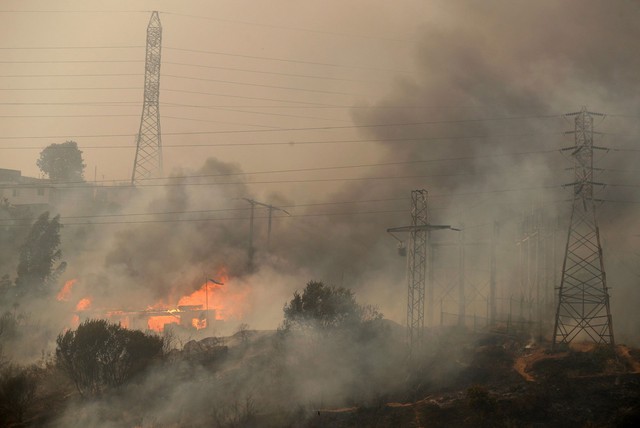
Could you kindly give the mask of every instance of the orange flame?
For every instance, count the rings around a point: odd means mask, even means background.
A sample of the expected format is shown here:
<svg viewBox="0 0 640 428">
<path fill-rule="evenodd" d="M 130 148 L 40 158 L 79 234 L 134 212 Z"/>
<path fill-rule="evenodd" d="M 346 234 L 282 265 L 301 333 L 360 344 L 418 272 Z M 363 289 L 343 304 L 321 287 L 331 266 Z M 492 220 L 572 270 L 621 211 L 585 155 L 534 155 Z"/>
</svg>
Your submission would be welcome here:
<svg viewBox="0 0 640 428">
<path fill-rule="evenodd" d="M 240 318 L 246 308 L 246 298 L 248 294 L 248 289 L 234 290 L 230 290 L 227 284 L 227 278 L 223 278 L 225 279 L 222 284 L 218 284 L 208 281 L 197 290 L 190 294 L 181 298 L 178 303 L 178 306 L 200 306 L 206 310 L 215 310 L 215 320 L 225 320 L 231 318 Z"/>
<path fill-rule="evenodd" d="M 161 333 L 164 329 L 165 325 L 170 324 L 177 324 L 178 322 L 175 316 L 166 315 L 168 316 L 160 315 L 162 316 L 155 316 L 149 317 L 147 323 L 148 329 Z"/>
<path fill-rule="evenodd" d="M 125 317 L 120 320 L 120 325 L 124 328 L 129 329 L 130 325 L 130 322 L 129 317 Z"/>
<path fill-rule="evenodd" d="M 90 308 L 92 303 L 90 298 L 87 297 L 80 300 L 76 306 L 76 311 L 84 311 Z"/>
<path fill-rule="evenodd" d="M 77 281 L 77 279 L 72 279 L 70 280 L 65 282 L 65 283 L 58 293 L 56 297 L 57 301 L 67 301 L 71 292 L 73 287 Z"/>
<path fill-rule="evenodd" d="M 148 329 L 161 333 L 167 324 L 175 324 L 185 327 L 190 327 L 198 330 L 205 329 L 212 320 L 226 320 L 230 318 L 241 318 L 246 309 L 247 304 L 248 288 L 233 284 L 227 286 L 228 280 L 226 273 L 223 269 L 214 277 L 218 280 L 209 279 L 195 291 L 180 298 L 176 306 L 169 304 L 165 301 L 160 301 L 145 309 L 150 312 L 146 319 Z M 129 317 L 129 313 L 121 310 L 103 311 L 103 316 L 114 322 L 119 322 L 124 328 L 129 328 L 131 321 Z M 78 312 L 90 310 L 93 304 L 91 297 L 85 297 L 77 303 L 71 324 L 77 327 L 80 319 Z M 68 300 L 77 281 L 75 278 L 66 282 L 57 295 L 57 300 Z M 94 316 L 99 316 L 99 311 L 95 311 Z M 138 315 L 144 312 L 133 312 Z"/>
<path fill-rule="evenodd" d="M 207 327 L 207 322 L 206 318 L 193 318 L 192 321 L 192 326 L 198 330 L 199 330 L 203 329 Z"/>
</svg>

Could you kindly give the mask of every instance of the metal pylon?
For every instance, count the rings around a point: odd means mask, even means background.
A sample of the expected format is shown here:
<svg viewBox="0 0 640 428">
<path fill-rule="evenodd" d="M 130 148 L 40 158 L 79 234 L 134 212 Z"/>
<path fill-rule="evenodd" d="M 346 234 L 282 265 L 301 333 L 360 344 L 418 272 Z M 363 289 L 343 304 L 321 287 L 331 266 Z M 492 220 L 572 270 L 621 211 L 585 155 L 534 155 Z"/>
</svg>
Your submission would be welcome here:
<svg viewBox="0 0 640 428">
<path fill-rule="evenodd" d="M 408 341 L 411 348 L 419 347 L 423 337 L 424 321 L 424 313 L 427 255 L 427 229 L 421 230 L 415 226 L 425 226 L 428 224 L 427 213 L 427 191 L 423 189 L 421 190 L 415 190 L 411 192 L 411 225 L 413 228 L 410 232 L 410 236 L 408 252 L 408 294 L 407 315 Z"/>
<path fill-rule="evenodd" d="M 159 100 L 162 30 L 158 12 L 154 11 L 151 16 L 147 29 L 144 95 L 144 100 L 139 131 L 137 137 L 137 146 L 131 183 L 135 185 L 144 179 L 161 177 L 163 168 L 160 121 Z"/>
<path fill-rule="evenodd" d="M 410 359 L 414 352 L 421 348 L 424 330 L 425 291 L 427 266 L 427 243 L 429 231 L 446 229 L 459 230 L 447 225 L 430 225 L 427 220 L 427 191 L 423 189 L 411 191 L 411 225 L 386 229 L 388 233 L 393 234 L 399 232 L 410 232 L 408 251 L 408 273 L 407 336 Z"/>
<path fill-rule="evenodd" d="M 594 186 L 602 184 L 593 182 L 593 150 L 601 148 L 593 146 L 593 116 L 602 114 L 589 112 L 584 107 L 581 111 L 566 116 L 575 116 L 575 146 L 564 149 L 572 152 L 575 175 L 575 182 L 570 184 L 574 190 L 572 211 L 568 234 L 556 314 L 553 342 L 554 347 L 558 344 L 569 344 L 576 338 L 589 339 L 594 342 L 614 345 L 614 339 L 607 284 L 593 193 Z"/>
</svg>

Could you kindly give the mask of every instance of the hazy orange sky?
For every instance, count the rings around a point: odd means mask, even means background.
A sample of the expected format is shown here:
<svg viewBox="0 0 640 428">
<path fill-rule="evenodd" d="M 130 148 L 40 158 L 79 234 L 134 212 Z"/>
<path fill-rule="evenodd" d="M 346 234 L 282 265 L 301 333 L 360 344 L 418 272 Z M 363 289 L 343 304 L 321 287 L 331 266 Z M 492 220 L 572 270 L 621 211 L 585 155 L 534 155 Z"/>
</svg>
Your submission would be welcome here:
<svg viewBox="0 0 640 428">
<path fill-rule="evenodd" d="M 177 168 L 197 168 L 208 155 L 240 164 L 246 172 L 365 162 L 380 158 L 371 146 L 350 144 L 180 148 L 184 144 L 258 143 L 358 139 L 358 129 L 278 131 L 293 128 L 346 127 L 353 124 L 349 106 L 375 104 L 399 78 L 416 78 L 415 53 L 421 27 L 438 19 L 438 8 L 421 1 L 332 1 L 312 2 L 286 1 L 25 1 L 3 1 L 0 8 L 0 71 L 2 147 L 21 148 L 2 151 L 1 168 L 21 169 L 24 175 L 39 175 L 35 162 L 42 147 L 75 139 L 84 153 L 87 179 L 93 180 L 97 168 L 97 180 L 129 180 L 131 173 L 143 94 L 144 48 L 146 28 L 152 10 L 159 10 L 163 28 L 161 105 L 165 174 Z M 225 133 L 198 135 L 179 134 L 204 131 Z"/>
</svg>

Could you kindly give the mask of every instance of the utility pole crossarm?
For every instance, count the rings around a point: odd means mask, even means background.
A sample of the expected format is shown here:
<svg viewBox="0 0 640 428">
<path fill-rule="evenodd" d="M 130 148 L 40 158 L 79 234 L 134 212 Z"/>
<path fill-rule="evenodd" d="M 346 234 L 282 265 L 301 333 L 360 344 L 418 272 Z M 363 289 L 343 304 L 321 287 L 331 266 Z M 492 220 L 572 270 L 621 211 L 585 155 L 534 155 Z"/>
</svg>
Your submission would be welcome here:
<svg viewBox="0 0 640 428">
<path fill-rule="evenodd" d="M 453 227 L 449 225 L 436 225 L 424 224 L 426 225 L 406 226 L 392 228 L 388 228 L 386 231 L 389 233 L 406 232 L 422 231 L 441 230 L 449 230 L 460 231 L 460 229 Z"/>
<path fill-rule="evenodd" d="M 257 205 L 262 206 L 269 209 L 270 210 L 279 211 L 283 212 L 288 215 L 291 216 L 289 212 L 282 208 L 273 205 L 260 202 L 247 198 L 241 198 L 246 201 L 253 205 Z"/>
<path fill-rule="evenodd" d="M 400 242 L 398 249 L 401 255 L 408 254 L 407 273 L 408 292 L 407 297 L 407 339 L 409 359 L 415 358 L 414 354 L 421 349 L 424 331 L 425 309 L 425 294 L 429 295 L 429 316 L 431 316 L 433 305 L 433 286 L 432 277 L 430 277 L 429 292 L 426 293 L 427 271 L 427 264 L 432 263 L 427 256 L 430 231 L 447 229 L 452 230 L 458 230 L 448 225 L 429 225 L 427 215 L 427 193 L 425 189 L 411 191 L 411 225 L 391 228 L 386 229 L 390 235 Z M 393 232 L 409 232 L 409 246 L 405 248 L 404 243 Z"/>
<path fill-rule="evenodd" d="M 290 216 L 292 215 L 287 211 L 274 205 L 264 203 L 248 198 L 234 198 L 237 199 L 241 199 L 249 203 L 251 207 L 250 218 L 249 243 L 248 254 L 248 265 L 251 270 L 253 267 L 253 260 L 255 249 L 253 246 L 254 224 L 254 217 L 255 207 L 258 206 L 264 207 L 268 209 L 268 220 L 267 243 L 267 251 L 270 251 L 271 234 L 272 224 L 272 217 L 273 211 L 280 211 Z"/>
</svg>

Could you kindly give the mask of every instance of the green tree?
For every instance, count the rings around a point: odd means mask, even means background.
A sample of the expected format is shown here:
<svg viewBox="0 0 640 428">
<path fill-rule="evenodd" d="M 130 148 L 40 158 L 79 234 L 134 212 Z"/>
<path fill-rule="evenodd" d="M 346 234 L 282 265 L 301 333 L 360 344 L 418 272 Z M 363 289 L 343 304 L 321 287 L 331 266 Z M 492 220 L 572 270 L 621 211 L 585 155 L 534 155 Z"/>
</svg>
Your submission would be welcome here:
<svg viewBox="0 0 640 428">
<path fill-rule="evenodd" d="M 98 395 L 110 388 L 121 386 L 146 369 L 154 359 L 162 355 L 163 347 L 163 338 L 153 335 L 149 335 L 137 330 L 129 330 L 122 327 L 118 324 L 111 324 L 104 320 L 87 320 L 80 324 L 76 331 L 69 330 L 57 337 L 56 360 L 58 365 L 73 381 L 81 395 Z"/>
<path fill-rule="evenodd" d="M 36 288 L 42 288 L 56 280 L 66 267 L 66 263 L 62 262 L 54 268 L 56 261 L 61 258 L 62 252 L 60 248 L 60 230 L 59 215 L 49 220 L 49 211 L 40 215 L 32 226 L 26 239 L 20 250 L 19 261 L 17 272 L 16 285 L 21 292 Z"/>
<path fill-rule="evenodd" d="M 284 308 L 284 329 L 310 327 L 325 330 L 331 329 L 356 327 L 371 321 L 379 320 L 383 317 L 376 309 L 370 306 L 362 306 L 357 303 L 353 292 L 343 287 L 327 286 L 323 282 L 309 281 L 301 295 L 297 290 L 294 294 L 293 298 Z"/>
<path fill-rule="evenodd" d="M 59 144 L 51 144 L 41 151 L 40 156 L 36 163 L 40 170 L 52 180 L 61 181 L 79 181 L 83 180 L 83 174 L 85 166 L 82 156 L 82 151 L 78 149 L 77 143 L 73 141 L 69 141 Z"/>
</svg>

